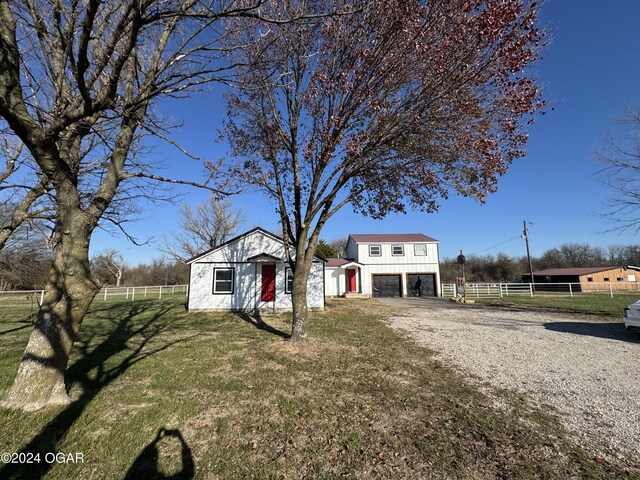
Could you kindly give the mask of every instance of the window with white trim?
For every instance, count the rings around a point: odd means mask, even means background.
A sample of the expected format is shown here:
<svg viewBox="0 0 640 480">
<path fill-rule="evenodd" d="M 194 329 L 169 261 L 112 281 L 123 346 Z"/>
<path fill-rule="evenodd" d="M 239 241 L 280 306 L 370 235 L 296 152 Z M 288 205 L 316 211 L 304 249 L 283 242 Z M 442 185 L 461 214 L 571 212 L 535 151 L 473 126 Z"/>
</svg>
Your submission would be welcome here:
<svg viewBox="0 0 640 480">
<path fill-rule="evenodd" d="M 404 245 L 393 245 L 392 248 L 392 255 L 395 256 L 403 256 L 404 254 Z"/>
<path fill-rule="evenodd" d="M 415 244 L 414 247 L 414 252 L 415 256 L 425 256 L 427 255 L 427 251 L 426 244 Z"/>
<path fill-rule="evenodd" d="M 372 256 L 381 256 L 381 246 L 379 245 L 370 245 L 369 248 L 369 255 Z"/>
<path fill-rule="evenodd" d="M 292 291 L 293 277 L 293 272 L 292 268 L 286 266 L 285 271 L 285 293 L 289 295 Z"/>
<path fill-rule="evenodd" d="M 234 276 L 235 272 L 234 268 L 214 268 L 213 277 L 213 294 L 232 294 L 234 289 Z"/>
</svg>

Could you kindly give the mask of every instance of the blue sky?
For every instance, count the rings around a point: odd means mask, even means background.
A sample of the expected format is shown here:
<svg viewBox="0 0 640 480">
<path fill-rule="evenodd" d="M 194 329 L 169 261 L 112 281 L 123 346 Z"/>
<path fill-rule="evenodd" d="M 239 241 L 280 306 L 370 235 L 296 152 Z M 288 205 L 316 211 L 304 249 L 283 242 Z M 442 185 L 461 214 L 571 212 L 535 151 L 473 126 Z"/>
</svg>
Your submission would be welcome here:
<svg viewBox="0 0 640 480">
<path fill-rule="evenodd" d="M 489 197 L 484 206 L 466 198 L 451 196 L 436 214 L 413 213 L 389 216 L 383 220 L 374 220 L 356 215 L 347 206 L 326 224 L 322 237 L 329 240 L 353 233 L 424 233 L 439 240 L 441 257 L 456 256 L 461 248 L 465 254 L 502 252 L 518 256 L 526 254 L 524 242 L 520 237 L 523 219 L 533 223 L 529 226 L 532 255 L 540 255 L 546 250 L 565 242 L 585 242 L 595 246 L 640 243 L 632 232 L 603 233 L 612 227 L 601 216 L 609 192 L 592 176 L 599 168 L 593 151 L 620 128 L 615 122 L 629 105 L 640 103 L 640 2 L 635 0 L 589 1 L 550 0 L 543 8 L 542 24 L 552 35 L 551 44 L 536 67 L 549 108 L 531 128 L 526 157 L 516 161 L 501 180 L 498 192 Z M 167 102 L 159 107 L 161 112 L 184 124 L 174 137 L 191 152 L 215 160 L 224 154 L 224 146 L 214 142 L 224 114 L 220 92 L 215 89 L 211 93 L 186 100 Z M 122 252 L 130 264 L 146 262 L 161 255 L 157 249 L 160 238 L 174 231 L 179 220 L 178 205 L 145 206 L 142 219 L 129 225 L 129 232 L 141 241 L 150 241 L 142 247 L 135 246 L 121 236 L 98 231 L 92 241 L 92 252 L 114 247 Z M 167 146 L 159 146 L 156 151 L 157 158 L 168 166 L 165 174 L 186 179 L 201 179 L 202 165 Z M 277 221 L 273 207 L 260 197 L 244 195 L 235 198 L 233 202 L 247 211 L 247 229 L 258 225 L 277 231 Z M 176 193 L 181 193 L 180 202 L 195 204 L 204 200 L 208 193 L 186 188 L 175 188 Z"/>
</svg>

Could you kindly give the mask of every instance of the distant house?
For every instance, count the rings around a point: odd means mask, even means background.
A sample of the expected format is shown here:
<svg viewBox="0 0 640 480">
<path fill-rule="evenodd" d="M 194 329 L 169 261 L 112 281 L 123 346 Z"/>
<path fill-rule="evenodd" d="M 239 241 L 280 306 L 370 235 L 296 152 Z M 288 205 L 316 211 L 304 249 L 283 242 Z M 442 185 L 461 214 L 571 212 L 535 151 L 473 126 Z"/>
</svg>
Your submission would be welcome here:
<svg viewBox="0 0 640 480">
<path fill-rule="evenodd" d="M 600 290 L 604 288 L 623 289 L 634 288 L 636 283 L 640 282 L 640 267 L 627 266 L 616 267 L 611 266 L 607 267 L 558 268 L 538 271 L 533 271 L 534 282 L 537 286 L 540 285 L 539 289 L 556 289 L 549 285 L 545 288 L 544 284 L 572 283 L 583 291 L 588 290 Z M 524 283 L 530 283 L 531 274 L 522 275 L 522 279 Z"/>
<path fill-rule="evenodd" d="M 328 259 L 325 268 L 325 292 L 327 296 L 339 296 L 348 293 L 358 293 L 375 297 L 439 296 L 440 275 L 439 264 L 439 245 L 437 240 L 422 234 L 353 234 L 348 237 L 346 259 Z"/>
<path fill-rule="evenodd" d="M 267 310 L 279 311 L 292 309 L 291 292 L 293 273 L 285 258 L 285 248 L 283 240 L 276 235 L 260 228 L 255 228 L 223 244 L 196 256 L 186 262 L 190 266 L 188 306 L 188 310 L 222 310 L 259 312 Z M 308 290 L 307 299 L 309 309 L 324 309 L 324 260 L 316 256 L 313 263 L 307 286 Z"/>
</svg>

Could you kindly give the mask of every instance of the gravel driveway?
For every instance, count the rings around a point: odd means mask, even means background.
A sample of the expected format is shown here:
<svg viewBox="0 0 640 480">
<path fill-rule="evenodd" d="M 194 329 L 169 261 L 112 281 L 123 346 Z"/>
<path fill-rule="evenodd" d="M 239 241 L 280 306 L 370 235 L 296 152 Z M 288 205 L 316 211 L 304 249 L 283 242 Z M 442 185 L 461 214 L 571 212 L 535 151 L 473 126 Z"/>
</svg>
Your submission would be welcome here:
<svg viewBox="0 0 640 480">
<path fill-rule="evenodd" d="M 454 304 L 438 300 L 431 300 L 424 303 L 402 303 L 403 298 L 384 302 L 398 309 L 389 320 L 391 327 L 408 332 L 415 341 L 436 351 L 440 360 L 495 386 L 525 393 L 538 405 L 551 405 L 559 411 L 560 418 L 578 444 L 597 456 L 631 465 L 640 465 L 640 337 L 625 330 L 621 323 L 590 316 L 536 312 Z"/>
</svg>

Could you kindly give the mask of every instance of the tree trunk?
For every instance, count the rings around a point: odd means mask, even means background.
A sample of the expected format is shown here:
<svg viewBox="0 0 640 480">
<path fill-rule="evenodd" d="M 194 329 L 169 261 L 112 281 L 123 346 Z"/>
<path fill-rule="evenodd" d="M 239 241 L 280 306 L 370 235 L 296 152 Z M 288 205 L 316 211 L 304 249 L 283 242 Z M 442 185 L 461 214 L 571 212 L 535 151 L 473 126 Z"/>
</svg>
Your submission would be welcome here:
<svg viewBox="0 0 640 480">
<path fill-rule="evenodd" d="M 307 299 L 307 288 L 308 280 L 311 268 L 311 262 L 302 261 L 297 262 L 292 286 L 292 305 L 293 309 L 292 322 L 292 333 L 290 339 L 293 342 L 305 342 L 307 338 L 308 308 Z"/>
<path fill-rule="evenodd" d="M 63 223 L 67 226 L 56 233 L 58 242 L 54 245 L 54 254 L 45 291 L 44 301 L 38 312 L 35 326 L 30 338 L 13 384 L 5 395 L 1 405 L 6 407 L 32 411 L 48 406 L 66 404 L 70 402 L 65 386 L 64 377 L 73 345 L 76 339 L 84 317 L 99 288 L 91 276 L 89 264 L 89 237 L 86 224 L 77 224 L 83 221 L 81 214 L 76 214 L 73 221 Z"/>
</svg>

